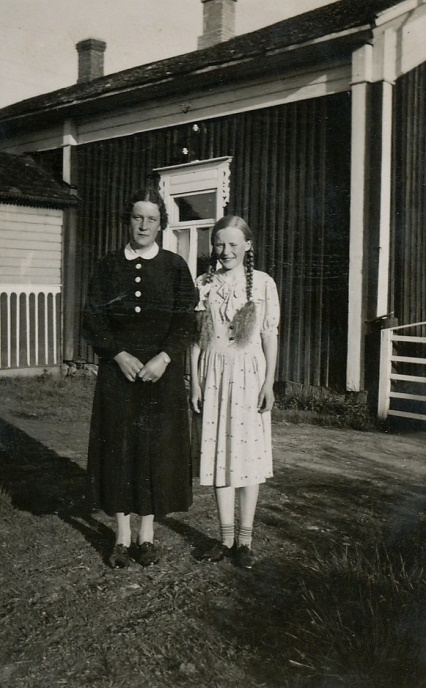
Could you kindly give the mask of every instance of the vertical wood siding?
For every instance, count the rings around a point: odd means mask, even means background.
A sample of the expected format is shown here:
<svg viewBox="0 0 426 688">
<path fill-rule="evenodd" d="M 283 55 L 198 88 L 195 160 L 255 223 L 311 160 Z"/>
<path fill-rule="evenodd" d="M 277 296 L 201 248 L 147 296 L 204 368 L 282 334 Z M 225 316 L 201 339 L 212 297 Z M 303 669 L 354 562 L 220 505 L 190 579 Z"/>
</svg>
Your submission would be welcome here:
<svg viewBox="0 0 426 688">
<path fill-rule="evenodd" d="M 198 132 L 194 132 L 191 125 L 155 131 L 83 146 L 78 149 L 80 210 L 79 239 L 79 305 L 81 310 L 89 279 L 98 258 L 123 244 L 127 238 L 127 230 L 121 226 L 120 213 L 129 195 L 143 184 L 152 169 L 187 161 L 181 152 L 183 147 L 189 148 L 189 159 L 200 160 L 227 155 L 232 155 L 230 212 L 241 215 L 248 221 L 256 236 L 257 267 L 270 273 L 277 282 L 282 304 L 282 321 L 280 334 L 279 379 L 315 385 L 345 386 L 349 210 L 350 127 L 350 96 L 344 93 L 336 95 L 200 122 Z M 79 358 L 86 359 L 92 355 L 80 337 Z"/>
<path fill-rule="evenodd" d="M 425 277 L 426 253 L 426 64 L 423 64 L 397 80 L 395 87 L 393 145 L 393 202 L 391 236 L 392 236 L 390 269 L 391 275 L 390 306 L 389 310 L 394 312 L 400 324 L 408 324 L 426 320 L 426 281 Z"/>
</svg>

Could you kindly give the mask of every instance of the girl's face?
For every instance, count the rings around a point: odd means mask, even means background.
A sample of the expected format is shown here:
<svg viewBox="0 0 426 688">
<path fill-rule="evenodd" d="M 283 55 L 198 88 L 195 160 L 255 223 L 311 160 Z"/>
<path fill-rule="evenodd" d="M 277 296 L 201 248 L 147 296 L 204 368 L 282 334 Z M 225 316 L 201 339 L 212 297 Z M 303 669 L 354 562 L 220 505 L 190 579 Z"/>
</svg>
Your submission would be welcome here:
<svg viewBox="0 0 426 688">
<path fill-rule="evenodd" d="M 251 247 L 251 241 L 246 240 L 243 232 L 238 227 L 229 226 L 229 227 L 219 230 L 214 238 L 213 244 L 216 255 L 222 267 L 228 271 L 232 270 L 242 264 L 246 253 Z"/>
<path fill-rule="evenodd" d="M 130 241 L 131 245 L 135 250 L 143 248 L 148 248 L 153 245 L 160 229 L 161 218 L 159 209 L 157 205 L 148 201 L 138 201 L 133 206 L 130 218 Z"/>
</svg>

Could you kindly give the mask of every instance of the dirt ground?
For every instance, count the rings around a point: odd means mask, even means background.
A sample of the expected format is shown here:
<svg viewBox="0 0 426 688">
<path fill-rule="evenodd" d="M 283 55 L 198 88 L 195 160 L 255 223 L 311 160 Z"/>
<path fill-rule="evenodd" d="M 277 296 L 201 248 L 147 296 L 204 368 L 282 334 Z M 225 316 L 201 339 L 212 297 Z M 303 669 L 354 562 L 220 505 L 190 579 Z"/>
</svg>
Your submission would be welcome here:
<svg viewBox="0 0 426 688">
<path fill-rule="evenodd" d="M 354 480 L 361 479 L 380 486 L 389 478 L 413 485 L 417 482 L 420 490 L 426 475 L 426 429 L 381 433 L 329 428 L 316 425 L 287 423 L 281 419 L 282 413 L 277 410 L 274 414 L 273 430 L 274 462 L 276 472 L 291 468 L 302 467 L 318 477 L 329 474 L 341 475 Z M 89 421 L 80 421 L 78 425 L 45 418 L 40 419 L 36 413 L 22 417 L 14 400 L 3 399 L 0 408 L 1 418 L 30 436 L 58 455 L 71 459 L 81 467 L 85 468 L 89 426 Z"/>
<path fill-rule="evenodd" d="M 389 532 L 391 539 L 401 537 L 423 519 L 426 507 L 426 429 L 395 433 L 364 432 L 285 422 L 278 409 L 274 412 L 273 433 L 274 463 L 274 478 L 262 487 L 257 514 L 259 538 L 263 543 L 274 539 L 268 537 L 268 525 L 276 526 L 285 531 L 289 520 L 291 532 L 296 524 L 298 532 L 313 535 L 320 532 L 333 539 L 333 531 L 341 530 L 346 520 L 348 536 L 356 536 L 357 526 L 362 528 L 371 516 L 380 513 L 384 528 Z M 66 494 L 67 484 L 78 475 L 78 483 L 83 493 L 89 426 L 88 419 L 75 423 L 31 416 L 28 412 L 23 418 L 13 398 L 4 402 L 1 415 L 5 422 L 47 450 L 56 459 L 62 457 L 71 470 L 65 469 L 66 476 L 62 491 Z M 210 491 L 195 485 L 194 505 L 189 515 L 182 517 L 196 527 L 197 515 L 204 522 L 202 511 L 208 504 L 211 521 L 208 535 L 217 537 L 215 506 Z M 40 509 L 35 502 L 31 511 L 49 512 L 49 489 L 34 490 L 34 503 L 43 492 Z M 65 502 L 74 502 L 77 511 L 80 498 L 77 485 L 73 483 L 69 498 L 64 494 L 62 501 L 64 509 L 68 508 Z M 28 484 L 25 475 L 22 498 L 25 506 L 28 499 Z M 278 518 L 274 504 L 278 500 L 283 511 Z M 58 484 L 54 489 L 52 499 L 56 501 L 61 488 Z M 19 486 L 14 492 L 19 505 Z M 105 522 L 113 527 L 113 522 L 105 517 Z"/>
<path fill-rule="evenodd" d="M 365 688 L 425 687 L 426 683 L 426 637 L 410 621 L 417 645 L 415 655 L 400 654 L 401 673 L 396 678 L 395 665 L 369 669 L 369 677 L 377 670 L 384 680 L 329 682 L 328 668 L 314 655 L 328 631 L 334 636 L 324 644 L 325 650 L 335 642 L 335 630 L 320 627 L 318 638 L 312 644 L 312 622 L 304 595 L 323 593 L 326 608 L 335 604 L 344 612 L 346 598 L 355 589 L 351 580 L 336 598 L 335 574 L 325 569 L 333 550 L 355 552 L 375 532 L 388 543 L 405 543 L 425 531 L 426 497 L 426 430 L 394 434 L 333 429 L 312 425 L 287 423 L 277 410 L 273 424 L 274 478 L 262 486 L 256 518 L 254 545 L 258 561 L 253 572 L 238 571 L 225 561 L 215 567 L 200 561 L 197 553 L 218 533 L 213 492 L 195 485 L 193 506 L 188 514 L 171 515 L 156 526 L 162 557 L 160 565 L 145 573 L 136 563 L 124 574 L 109 570 L 105 563 L 113 539 L 113 520 L 99 514 L 90 520 L 84 518 L 84 484 L 89 421 L 87 411 L 77 423 L 57 412 L 55 419 L 27 409 L 23 414 L 13 394 L 2 399 L 0 415 L 0 479 L 16 511 L 4 510 L 2 530 L 4 618 L 0 615 L 0 685 L 10 688 L 38 688 L 64 685 L 74 688 L 171 688 L 177 686 L 230 688 L 236 686 L 277 688 L 307 686 Z M 307 670 L 300 658 L 311 654 L 317 683 L 304 683 Z M 122 665 L 116 666 L 109 658 L 117 652 L 122 653 Z M 289 641 L 303 626 L 308 631 L 295 641 Z M 371 643 L 367 634 L 363 641 L 368 651 Z M 400 635 L 401 617 L 394 623 Z"/>
<path fill-rule="evenodd" d="M 259 504 L 260 512 L 268 511 L 269 495 L 283 488 L 281 499 L 291 513 L 292 499 L 299 485 L 306 497 L 303 514 L 303 527 L 306 531 L 324 528 L 330 532 L 335 510 L 340 523 L 342 500 L 348 494 L 348 516 L 355 509 L 353 516 L 359 523 L 363 518 L 363 509 L 377 508 L 380 502 L 386 527 L 398 533 L 404 532 L 426 507 L 426 429 L 393 433 L 366 432 L 284 422 L 281 411 L 275 411 L 273 425 L 274 479 L 262 487 Z M 63 457 L 85 471 L 89 426 L 89 419 L 75 423 L 35 417 L 28 413 L 22 418 L 14 398 L 2 400 L 1 417 L 6 423 L 24 433 L 58 457 Z M 195 486 L 195 508 L 199 498 L 205 504 L 206 489 Z M 341 495 L 327 493 L 331 484 L 341 487 Z M 318 499 L 309 496 L 309 485 L 316 494 Z"/>
</svg>

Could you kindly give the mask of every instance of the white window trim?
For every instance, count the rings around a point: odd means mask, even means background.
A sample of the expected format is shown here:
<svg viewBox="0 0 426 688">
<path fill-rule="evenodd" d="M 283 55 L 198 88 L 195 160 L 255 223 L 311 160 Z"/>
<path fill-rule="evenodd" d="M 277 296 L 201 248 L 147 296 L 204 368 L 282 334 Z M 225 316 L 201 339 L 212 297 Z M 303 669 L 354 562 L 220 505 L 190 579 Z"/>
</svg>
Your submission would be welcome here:
<svg viewBox="0 0 426 688">
<path fill-rule="evenodd" d="M 188 263 L 192 276 L 196 278 L 197 262 L 197 228 L 203 227 L 210 228 L 223 214 L 224 209 L 229 202 L 230 186 L 230 167 L 232 158 L 227 156 L 202 161 L 198 161 L 162 168 L 158 168 L 154 170 L 160 177 L 160 190 L 166 205 L 169 215 L 169 224 L 163 235 L 163 248 L 177 252 L 177 241 L 175 232 L 181 230 L 190 230 L 190 241 Z M 216 199 L 215 217 L 196 221 L 179 222 L 177 214 L 177 207 L 173 200 L 182 196 L 194 195 L 208 192 L 215 192 Z"/>
</svg>

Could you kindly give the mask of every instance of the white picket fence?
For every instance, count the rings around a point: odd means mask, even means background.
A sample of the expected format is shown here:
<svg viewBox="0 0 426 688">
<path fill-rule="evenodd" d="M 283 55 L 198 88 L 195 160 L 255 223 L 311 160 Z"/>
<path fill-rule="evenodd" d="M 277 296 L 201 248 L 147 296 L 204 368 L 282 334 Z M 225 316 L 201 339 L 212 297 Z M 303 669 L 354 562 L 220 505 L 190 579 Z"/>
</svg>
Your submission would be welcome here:
<svg viewBox="0 0 426 688">
<path fill-rule="evenodd" d="M 378 417 L 385 420 L 388 416 L 396 416 L 415 420 L 426 421 L 426 336 L 420 336 L 409 332 L 415 330 L 419 331 L 426 326 L 426 321 L 397 327 L 382 329 L 381 334 L 380 369 L 378 404 Z M 409 351 L 411 345 L 415 344 L 421 351 L 421 356 L 407 354 L 406 350 L 403 355 L 398 355 L 398 343 L 404 343 Z M 418 375 L 398 373 L 405 363 L 415 367 L 420 366 Z M 408 410 L 403 410 L 404 405 L 412 406 L 414 401 L 419 408 L 415 412 Z M 400 400 L 397 408 L 392 408 L 392 400 Z M 425 390 L 424 394 L 416 393 Z"/>
<path fill-rule="evenodd" d="M 31 286 L 27 285 L 4 285 L 0 286 L 0 371 L 5 370 L 54 365 L 58 364 L 61 356 L 61 327 L 60 286 L 42 285 Z"/>
</svg>

